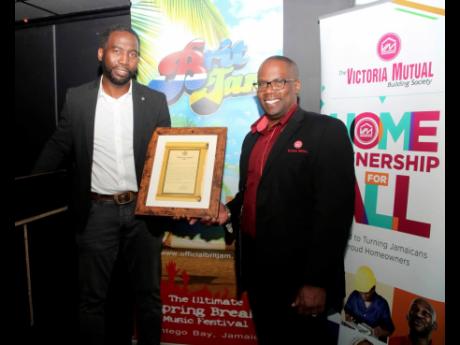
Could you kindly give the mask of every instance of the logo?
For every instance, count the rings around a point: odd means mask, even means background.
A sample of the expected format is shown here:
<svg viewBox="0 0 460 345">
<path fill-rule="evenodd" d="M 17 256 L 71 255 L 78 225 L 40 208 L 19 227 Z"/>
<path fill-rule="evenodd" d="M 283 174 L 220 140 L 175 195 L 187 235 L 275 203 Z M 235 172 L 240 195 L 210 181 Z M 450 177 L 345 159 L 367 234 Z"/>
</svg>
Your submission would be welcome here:
<svg viewBox="0 0 460 345">
<path fill-rule="evenodd" d="M 387 33 L 380 38 L 377 45 L 377 51 L 378 55 L 381 59 L 385 61 L 389 61 L 395 58 L 399 54 L 401 46 L 401 42 L 399 36 L 394 33 Z"/>
<path fill-rule="evenodd" d="M 303 145 L 303 142 L 300 140 L 296 140 L 293 144 L 294 149 L 290 149 L 288 148 L 287 152 L 290 153 L 296 153 L 307 154 L 309 153 L 308 150 L 304 149 L 302 149 Z"/>
<path fill-rule="evenodd" d="M 370 148 L 376 145 L 379 139 L 380 129 L 380 120 L 374 113 L 366 112 L 368 113 L 363 113 L 355 119 L 354 132 L 354 143 L 359 147 L 365 149 Z"/>
<path fill-rule="evenodd" d="M 174 52 L 164 57 L 158 64 L 159 77 L 151 80 L 148 85 L 151 88 L 164 93 L 170 105 L 176 103 L 185 92 L 189 97 L 189 103 L 192 110 L 199 115 L 208 115 L 216 112 L 226 98 L 231 97 L 249 95 L 254 93 L 253 83 L 258 79 L 256 73 L 239 74 L 235 73 L 245 67 L 249 59 L 246 44 L 242 41 L 233 42 L 229 39 L 223 39 L 217 50 L 206 50 L 204 41 L 200 39 L 191 40 L 181 51 Z"/>
</svg>

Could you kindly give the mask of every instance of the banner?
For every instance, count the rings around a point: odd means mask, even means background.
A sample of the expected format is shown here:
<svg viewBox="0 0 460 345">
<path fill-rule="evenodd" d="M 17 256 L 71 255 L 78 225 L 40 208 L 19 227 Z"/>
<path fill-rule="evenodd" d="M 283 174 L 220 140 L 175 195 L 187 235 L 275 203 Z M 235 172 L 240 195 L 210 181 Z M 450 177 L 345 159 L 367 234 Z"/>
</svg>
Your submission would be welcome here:
<svg viewBox="0 0 460 345">
<path fill-rule="evenodd" d="M 132 28 L 140 35 L 141 45 L 138 81 L 166 94 L 173 127 L 227 127 L 228 131 L 222 195 L 222 202 L 232 199 L 237 191 L 239 176 L 239 160 L 242 141 L 252 124 L 260 115 L 253 84 L 257 79 L 257 70 L 262 61 L 269 56 L 282 53 L 283 21 L 283 0 L 251 1 L 205 0 L 201 1 L 133 0 L 131 10 Z M 162 342 L 172 344 L 229 344 L 257 344 L 247 299 L 239 300 L 235 298 L 234 246 L 226 246 L 222 227 L 206 227 L 200 224 L 189 226 L 185 221 L 167 231 L 164 239 L 162 297 L 164 305 L 163 310 Z"/>
<path fill-rule="evenodd" d="M 329 318 L 340 325 L 339 344 L 407 344 L 407 334 L 414 325 L 409 321 L 414 300 L 428 310 L 431 321 L 426 327 L 434 345 L 444 344 L 445 294 L 445 140 L 445 30 L 444 1 L 396 1 L 379 1 L 367 6 L 356 7 L 352 10 L 320 18 L 322 74 L 322 112 L 340 119 L 346 124 L 355 149 L 356 187 L 355 218 L 345 260 L 347 276 L 347 301 L 360 284 L 376 285 L 375 292 L 389 305 L 391 321 L 395 328 L 389 337 L 377 337 L 366 322 L 346 322 L 345 312 Z"/>
</svg>

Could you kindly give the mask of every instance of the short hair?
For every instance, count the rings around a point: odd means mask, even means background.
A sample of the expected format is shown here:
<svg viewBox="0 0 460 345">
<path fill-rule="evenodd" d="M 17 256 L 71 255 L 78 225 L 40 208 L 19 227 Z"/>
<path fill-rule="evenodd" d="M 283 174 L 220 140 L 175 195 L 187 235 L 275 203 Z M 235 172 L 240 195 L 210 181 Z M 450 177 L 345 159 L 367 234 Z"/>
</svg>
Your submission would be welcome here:
<svg viewBox="0 0 460 345">
<path fill-rule="evenodd" d="M 138 43 L 139 49 L 140 47 L 140 39 L 138 35 L 134 30 L 129 27 L 119 24 L 107 28 L 105 31 L 104 30 L 100 36 L 99 41 L 99 48 L 105 48 L 110 35 L 114 32 L 127 32 L 135 36 Z"/>
<path fill-rule="evenodd" d="M 295 61 L 294 61 L 290 58 L 286 56 L 278 55 L 274 55 L 267 58 L 263 61 L 262 65 L 271 60 L 281 61 L 285 63 L 289 66 L 295 77 L 295 78 L 299 78 L 299 70 L 297 65 Z"/>
<path fill-rule="evenodd" d="M 411 303 L 409 307 L 409 313 L 412 309 L 413 305 L 419 302 L 422 302 L 427 304 L 428 305 L 431 312 L 432 322 L 433 325 L 435 321 L 436 323 L 436 311 L 432 305 L 426 299 L 419 297 L 417 298 L 415 298 Z"/>
</svg>

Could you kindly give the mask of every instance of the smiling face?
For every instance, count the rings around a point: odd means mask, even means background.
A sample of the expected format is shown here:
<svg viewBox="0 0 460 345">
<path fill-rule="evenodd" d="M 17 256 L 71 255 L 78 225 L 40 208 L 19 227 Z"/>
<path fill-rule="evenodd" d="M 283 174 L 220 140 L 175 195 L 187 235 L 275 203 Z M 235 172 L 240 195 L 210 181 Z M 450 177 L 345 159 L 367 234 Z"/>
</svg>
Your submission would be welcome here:
<svg viewBox="0 0 460 345">
<path fill-rule="evenodd" d="M 286 82 L 283 88 L 279 90 L 273 90 L 273 87 L 270 85 L 263 89 L 259 88 L 257 92 L 258 99 L 267 116 L 270 121 L 276 121 L 286 114 L 290 107 L 297 102 L 297 96 L 300 91 L 301 85 L 300 81 L 298 79 L 298 74 L 296 66 L 284 60 L 280 59 L 269 58 L 263 62 L 258 71 L 258 82 L 270 82 L 274 80 L 290 80 Z"/>
<path fill-rule="evenodd" d="M 128 84 L 131 79 L 135 77 L 137 71 L 137 67 L 139 59 L 139 45 L 136 37 L 131 33 L 124 31 L 115 31 L 110 34 L 104 47 L 98 49 L 98 59 L 101 63 L 103 74 L 111 83 L 117 86 L 124 86 Z"/>
<path fill-rule="evenodd" d="M 421 336 L 426 337 L 430 334 L 432 330 L 436 329 L 437 325 L 434 319 L 434 311 L 429 303 L 422 299 L 417 299 L 412 305 L 407 316 L 410 330 L 411 328 L 411 333 L 415 333 Z"/>
</svg>

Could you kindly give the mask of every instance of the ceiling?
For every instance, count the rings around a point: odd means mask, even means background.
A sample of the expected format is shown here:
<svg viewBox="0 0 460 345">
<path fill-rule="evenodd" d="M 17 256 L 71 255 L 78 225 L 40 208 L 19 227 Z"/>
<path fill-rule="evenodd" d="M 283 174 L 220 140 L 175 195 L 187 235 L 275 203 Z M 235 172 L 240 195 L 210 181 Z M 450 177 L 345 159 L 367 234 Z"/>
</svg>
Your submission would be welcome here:
<svg viewBox="0 0 460 345">
<path fill-rule="evenodd" d="M 84 12 L 88 12 L 116 8 L 126 7 L 130 5 L 130 0 L 15 0 L 15 22 L 37 20 L 46 18 L 51 19 L 55 17 L 74 14 Z"/>
</svg>

